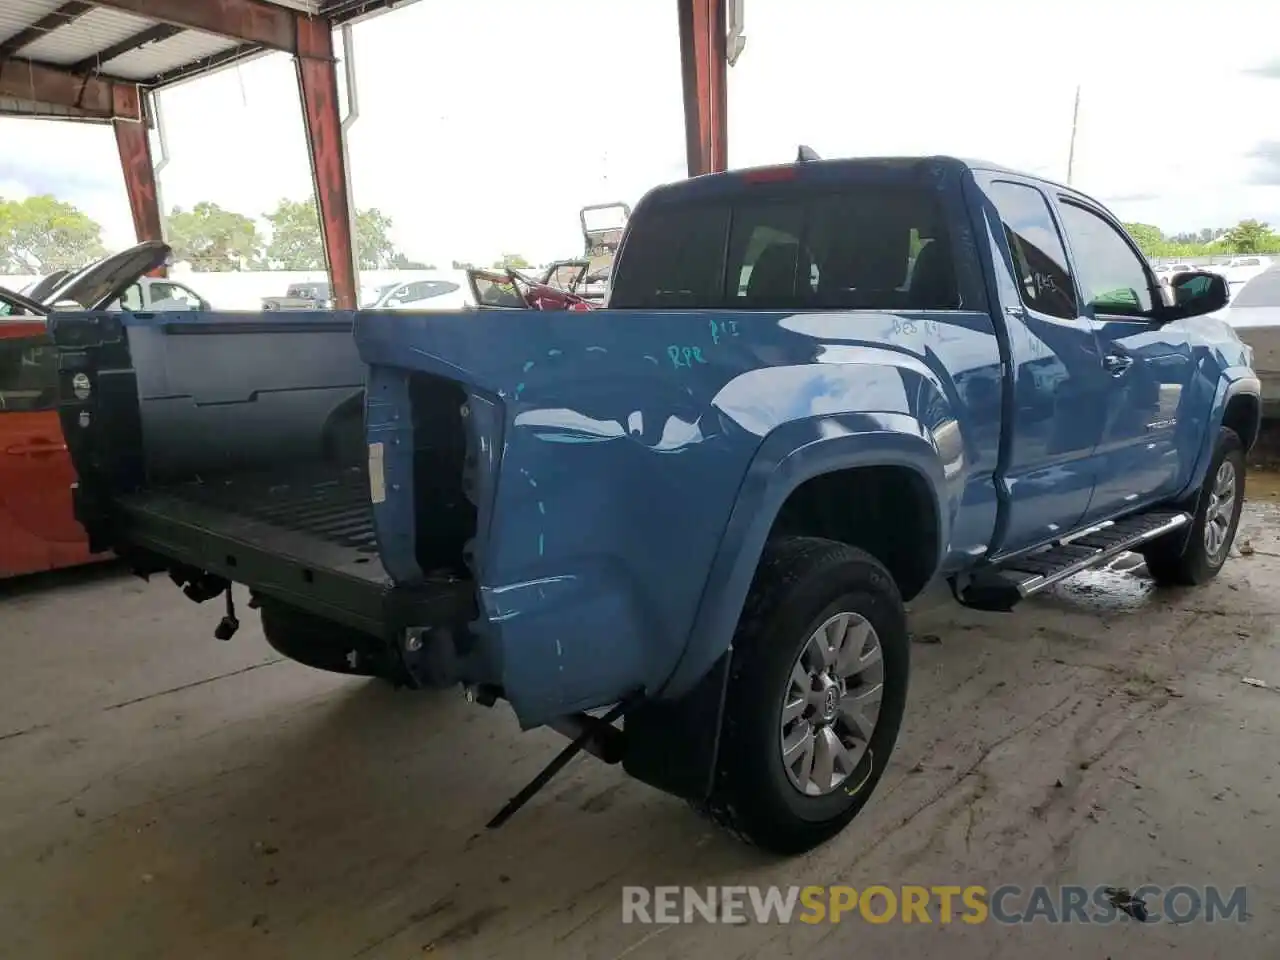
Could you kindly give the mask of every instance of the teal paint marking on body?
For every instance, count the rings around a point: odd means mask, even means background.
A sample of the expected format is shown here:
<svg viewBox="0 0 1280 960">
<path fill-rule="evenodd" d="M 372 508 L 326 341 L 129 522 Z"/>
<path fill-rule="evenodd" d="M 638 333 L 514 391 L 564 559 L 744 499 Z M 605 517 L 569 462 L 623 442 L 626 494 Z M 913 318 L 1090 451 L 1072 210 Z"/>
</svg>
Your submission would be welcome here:
<svg viewBox="0 0 1280 960">
<path fill-rule="evenodd" d="M 730 336 L 735 337 L 739 336 L 738 323 L 736 320 L 722 321 L 713 318 L 708 321 L 712 338 L 714 344 L 719 344 L 722 338 Z"/>
<path fill-rule="evenodd" d="M 697 346 L 668 345 L 667 354 L 674 367 L 678 368 L 682 367 L 691 368 L 695 362 L 705 364 L 709 362 L 702 356 L 701 347 Z"/>
</svg>

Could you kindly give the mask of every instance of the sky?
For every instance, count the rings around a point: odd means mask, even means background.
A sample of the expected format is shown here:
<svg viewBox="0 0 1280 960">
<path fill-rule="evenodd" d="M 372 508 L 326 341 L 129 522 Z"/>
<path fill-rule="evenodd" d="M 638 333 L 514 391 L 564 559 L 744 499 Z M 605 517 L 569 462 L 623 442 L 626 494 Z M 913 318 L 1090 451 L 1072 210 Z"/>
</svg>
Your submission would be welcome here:
<svg viewBox="0 0 1280 960">
<path fill-rule="evenodd" d="M 791 160 L 801 142 L 828 156 L 947 154 L 984 159 L 1065 182 L 1075 90 L 1082 90 L 1072 184 L 1109 205 L 1123 220 L 1155 223 L 1167 232 L 1226 226 L 1251 216 L 1280 226 L 1280 0 L 1084 0 L 1037 4 L 1007 0 L 899 0 L 894 4 L 847 0 L 745 0 L 746 49 L 729 74 L 729 164 L 734 167 Z M 412 258 L 446 265 L 449 259 L 485 262 L 514 251 L 540 262 L 581 253 L 577 211 L 583 204 L 637 199 L 651 186 L 686 174 L 674 0 L 472 0 L 467 4 L 425 0 L 361 22 L 353 29 L 359 110 L 349 141 L 354 203 L 389 214 L 395 243 Z M 207 201 L 259 218 L 283 197 L 305 198 L 311 185 L 294 70 L 289 58 L 277 53 L 171 88 L 160 94 L 170 159 L 159 182 L 165 208 Z M 109 127 L 0 118 L 0 196 L 12 198 L 47 192 L 77 204 L 101 223 L 111 249 L 132 243 L 132 225 Z"/>
</svg>

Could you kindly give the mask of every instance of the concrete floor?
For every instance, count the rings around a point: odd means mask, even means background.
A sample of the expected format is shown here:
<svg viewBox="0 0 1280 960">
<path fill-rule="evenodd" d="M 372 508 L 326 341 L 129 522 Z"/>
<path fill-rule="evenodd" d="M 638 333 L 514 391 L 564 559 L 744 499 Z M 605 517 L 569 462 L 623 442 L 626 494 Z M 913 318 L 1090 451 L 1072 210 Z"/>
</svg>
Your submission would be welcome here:
<svg viewBox="0 0 1280 960">
<path fill-rule="evenodd" d="M 930 602 L 912 614 L 917 642 L 909 710 L 893 763 L 866 811 L 840 838 L 805 858 L 771 861 L 711 829 L 679 804 L 585 757 L 500 831 L 485 834 L 482 823 L 564 744 L 554 733 L 519 734 L 507 710 L 468 706 L 457 693 L 414 694 L 320 673 L 275 658 L 250 624 L 229 644 L 210 638 L 217 611 L 188 603 L 166 580 L 149 585 L 107 570 L 10 585 L 0 593 L 5 668 L 0 676 L 0 955 L 24 958 L 381 958 L 456 957 L 592 958 L 849 956 L 1053 957 L 1277 957 L 1280 937 L 1272 906 L 1280 899 L 1280 693 L 1242 684 L 1245 675 L 1280 682 L 1280 485 L 1254 478 L 1237 547 L 1249 544 L 1214 583 L 1197 591 L 1158 593 L 1131 569 L 1094 572 L 1003 617 Z M 1103 927 L 873 926 L 855 918 L 835 926 L 622 925 L 622 884 L 1073 884 L 1137 887 L 1143 883 L 1248 886 L 1250 920 L 1244 924 L 1118 923 Z"/>
</svg>

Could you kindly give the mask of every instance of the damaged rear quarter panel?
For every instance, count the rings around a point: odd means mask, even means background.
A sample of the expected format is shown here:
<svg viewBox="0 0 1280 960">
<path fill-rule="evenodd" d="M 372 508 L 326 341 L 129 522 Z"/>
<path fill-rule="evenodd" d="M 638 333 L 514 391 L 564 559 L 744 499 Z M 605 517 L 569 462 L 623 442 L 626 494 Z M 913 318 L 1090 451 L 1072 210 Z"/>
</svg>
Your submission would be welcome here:
<svg viewBox="0 0 1280 960">
<path fill-rule="evenodd" d="M 494 500 L 481 507 L 477 570 L 486 638 L 500 661 L 504 688 L 523 726 L 535 725 L 557 715 L 610 703 L 638 687 L 655 692 L 670 678 L 685 651 L 700 613 L 727 598 L 705 593 L 716 558 L 743 545 L 723 542 L 732 515 L 743 489 L 764 500 L 759 484 L 743 485 L 764 440 L 785 425 L 798 446 L 903 431 L 939 460 L 929 477 L 946 478 L 938 494 L 942 515 L 950 517 L 964 497 L 966 483 L 993 470 L 995 445 L 967 426 L 953 377 L 999 377 L 999 358 L 989 317 L 978 314 L 935 314 L 917 317 L 872 312 L 820 314 L 602 311 L 593 313 L 381 317 L 356 327 L 362 355 L 385 380 L 384 364 L 451 377 L 494 401 L 503 426 L 497 478 L 479 478 Z M 730 636 L 698 637 L 699 648 L 726 648 Z M 939 456 L 934 433 L 946 427 L 951 440 Z"/>
</svg>

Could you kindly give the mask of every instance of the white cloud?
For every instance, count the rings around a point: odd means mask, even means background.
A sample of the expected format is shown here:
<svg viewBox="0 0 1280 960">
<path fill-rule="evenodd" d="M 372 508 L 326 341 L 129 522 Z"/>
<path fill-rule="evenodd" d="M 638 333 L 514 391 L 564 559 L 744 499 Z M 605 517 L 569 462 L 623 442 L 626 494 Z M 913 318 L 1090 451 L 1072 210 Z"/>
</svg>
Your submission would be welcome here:
<svg viewBox="0 0 1280 960">
<path fill-rule="evenodd" d="M 828 0 L 747 0 L 747 49 L 729 77 L 731 165 L 789 160 L 801 142 L 827 156 L 911 153 L 972 155 L 1064 180 L 1075 87 L 1083 88 L 1074 183 L 1111 204 L 1121 217 L 1158 223 L 1171 230 L 1226 224 L 1245 216 L 1280 219 L 1280 187 L 1257 184 L 1251 151 L 1280 138 L 1279 83 L 1258 69 L 1275 58 L 1280 9 L 1274 0 L 1238 0 L 1228 13 L 1197 0 L 1078 0 L 1067 12 L 1013 0 L 903 0 L 897 5 Z M 646 187 L 684 174 L 684 137 L 674 4 L 645 0 L 479 0 L 471 4 L 419 3 L 363 22 L 355 28 L 360 113 L 350 143 L 355 202 L 392 215 L 396 240 L 415 258 L 488 260 L 507 250 L 543 260 L 578 252 L 577 208 L 588 203 L 638 199 Z M 258 217 L 283 196 L 303 198 L 311 188 L 293 66 L 284 55 L 272 55 L 163 93 L 171 159 L 161 182 L 165 204 L 188 207 L 203 199 Z M 21 163 L 0 159 L 0 178 L 42 193 L 51 181 L 104 224 L 109 242 L 127 243 L 132 228 L 109 129 L 8 119 L 0 123 L 0 139 L 20 145 Z"/>
</svg>

